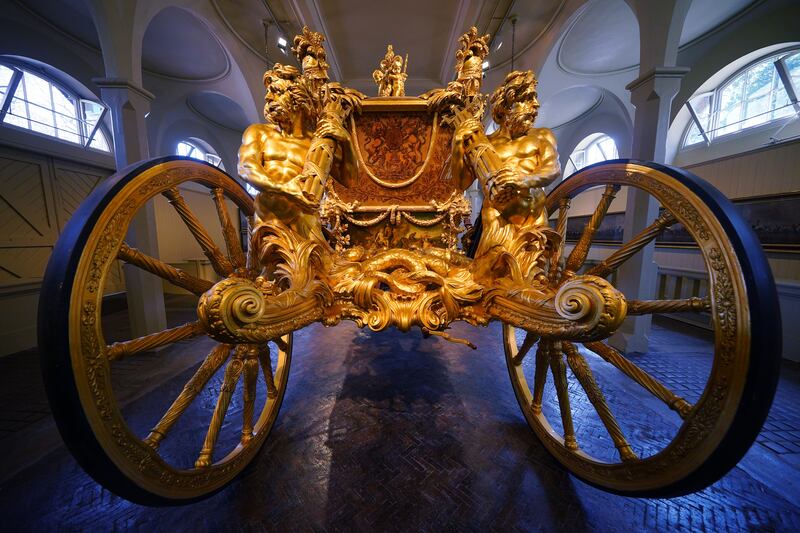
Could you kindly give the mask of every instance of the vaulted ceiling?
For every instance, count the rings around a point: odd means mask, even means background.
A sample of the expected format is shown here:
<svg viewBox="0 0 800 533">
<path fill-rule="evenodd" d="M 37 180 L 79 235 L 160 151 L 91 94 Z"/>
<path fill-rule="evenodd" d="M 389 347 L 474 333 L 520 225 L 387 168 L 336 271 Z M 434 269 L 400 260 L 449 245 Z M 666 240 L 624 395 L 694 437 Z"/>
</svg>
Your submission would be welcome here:
<svg viewBox="0 0 800 533">
<path fill-rule="evenodd" d="M 270 21 L 267 52 L 270 61 L 295 63 L 290 52 L 284 53 L 276 46 L 279 35 L 290 42 L 305 24 L 326 36 L 332 78 L 370 94 L 376 93 L 371 74 L 386 51 L 386 44 L 392 44 L 397 53 L 409 55 L 407 94 L 417 94 L 452 81 L 458 37 L 475 24 L 480 32 L 493 34 L 491 64 L 498 66 L 508 62 L 511 52 L 511 25 L 506 18 L 512 13 L 517 15 L 519 21 L 515 30 L 516 53 L 531 45 L 552 22 L 565 0 L 516 1 L 510 0 L 409 0 L 386 2 L 376 2 L 372 0 L 212 0 L 232 31 L 254 51 L 263 55 L 265 51 L 264 20 Z"/>
<path fill-rule="evenodd" d="M 293 37 L 306 25 L 325 34 L 331 78 L 371 95 L 377 94 L 371 75 L 386 51 L 387 43 L 409 58 L 407 94 L 414 95 L 445 84 L 453 78 L 458 37 L 474 24 L 482 34 L 491 33 L 490 76 L 496 84 L 511 67 L 512 46 L 516 59 L 544 41 L 554 48 L 541 70 L 540 98 L 548 104 L 541 114 L 542 124 L 555 127 L 593 110 L 601 100 L 604 78 L 620 90 L 634 77 L 639 57 L 639 33 L 637 20 L 625 0 L 593 0 L 575 11 L 575 16 L 562 16 L 576 5 L 563 0 L 210 0 L 203 5 L 204 21 L 194 16 L 191 0 L 175 0 L 176 7 L 160 8 L 159 0 L 137 0 L 156 13 L 142 37 L 142 65 L 147 73 L 178 82 L 211 82 L 225 77 L 232 63 L 247 64 L 248 80 L 253 79 L 253 100 L 260 103 L 260 70 L 275 62 L 297 64 L 289 48 Z M 14 0 L 74 37 L 99 50 L 99 44 L 86 0 Z M 684 46 L 757 3 L 753 0 L 693 0 L 681 37 Z M 212 90 L 206 92 L 202 85 L 194 85 L 186 103 L 203 116 L 225 116 L 230 125 L 247 123 L 233 100 Z M 241 43 L 237 57 L 220 43 L 220 30 L 231 41 Z M 563 24 L 554 43 L 552 35 L 540 41 L 541 37 L 556 24 Z M 278 38 L 286 39 L 288 46 L 278 47 Z M 210 23 L 216 27 L 217 36 L 207 27 Z"/>
</svg>

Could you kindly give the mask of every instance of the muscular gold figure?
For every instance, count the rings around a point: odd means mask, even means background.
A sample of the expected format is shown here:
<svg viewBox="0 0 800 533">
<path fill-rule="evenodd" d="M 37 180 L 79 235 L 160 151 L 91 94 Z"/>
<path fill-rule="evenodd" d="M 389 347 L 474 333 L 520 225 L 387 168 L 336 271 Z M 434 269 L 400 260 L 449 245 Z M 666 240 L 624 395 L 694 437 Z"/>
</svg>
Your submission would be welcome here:
<svg viewBox="0 0 800 533">
<path fill-rule="evenodd" d="M 531 71 L 515 71 L 508 74 L 503 84 L 491 95 L 492 115 L 499 128 L 487 138 L 479 119 L 465 110 L 456 114 L 456 129 L 453 142 L 453 175 L 460 179 L 462 188 L 467 188 L 476 177 L 481 184 L 486 200 L 481 214 L 484 230 L 476 257 L 488 253 L 494 248 L 500 246 L 508 250 L 515 246 L 512 242 L 520 237 L 522 228 L 547 228 L 544 188 L 560 175 L 560 168 L 554 135 L 549 129 L 533 127 L 539 105 L 536 92 L 536 79 Z"/>
<path fill-rule="evenodd" d="M 294 66 L 277 64 L 264 74 L 264 81 L 266 90 L 264 114 L 269 123 L 252 125 L 244 132 L 242 145 L 239 151 L 239 174 L 249 183 L 259 191 L 256 201 L 256 212 L 259 222 L 275 218 L 292 227 L 299 223 L 298 230 L 306 234 L 319 225 L 316 200 L 307 194 L 309 180 L 317 177 L 303 173 L 316 139 L 349 140 L 349 135 L 338 120 L 330 119 L 330 115 L 338 115 L 341 105 L 337 102 L 329 102 L 315 130 L 313 116 L 314 96 L 302 79 L 300 71 Z M 335 177 L 352 174 L 356 167 L 356 160 L 348 142 L 342 142 L 346 149 L 337 148 L 331 155 L 333 162 L 330 173 Z M 307 224 L 301 221 L 307 218 Z"/>
</svg>

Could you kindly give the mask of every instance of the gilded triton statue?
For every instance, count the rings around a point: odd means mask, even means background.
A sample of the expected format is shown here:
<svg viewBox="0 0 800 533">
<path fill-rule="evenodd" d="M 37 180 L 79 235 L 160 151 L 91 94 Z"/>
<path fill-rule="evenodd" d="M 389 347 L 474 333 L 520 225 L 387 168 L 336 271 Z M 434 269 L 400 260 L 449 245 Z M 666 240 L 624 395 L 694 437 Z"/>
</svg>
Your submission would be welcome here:
<svg viewBox="0 0 800 533">
<path fill-rule="evenodd" d="M 480 90 L 490 40 L 473 28 L 459 39 L 454 81 L 418 97 L 403 96 L 407 62 L 389 48 L 375 76 L 381 98 L 371 98 L 330 81 L 323 35 L 305 28 L 292 47 L 300 68 L 276 63 L 264 76 L 266 123 L 247 127 L 239 153 L 238 173 L 259 192 L 254 200 L 235 179 L 209 164 L 174 156 L 131 165 L 98 185 L 61 234 L 43 282 L 39 327 L 46 385 L 54 416 L 72 453 L 90 474 L 116 493 L 143 504 L 192 502 L 224 488 L 256 455 L 275 421 L 288 381 L 294 332 L 316 321 L 330 327 L 345 319 L 377 332 L 392 327 L 477 347 L 447 332 L 456 320 L 480 327 L 500 321 L 505 360 L 516 398 L 531 429 L 559 462 L 589 483 L 630 496 L 674 496 L 707 486 L 736 464 L 756 437 L 768 411 L 780 364 L 777 298 L 762 251 L 740 215 L 708 184 L 680 169 L 638 161 L 616 161 L 584 169 L 558 184 L 546 197 L 543 189 L 561 177 L 556 142 L 551 130 L 534 126 L 539 105 L 533 71 L 512 71 L 488 99 Z M 714 353 L 705 390 L 700 398 L 685 399 L 606 342 L 628 316 L 703 312 L 714 331 Z M 213 347 L 145 438 L 128 426 L 111 385 L 116 361 L 200 335 Z M 197 320 L 130 340 L 107 344 L 102 326 L 105 285 L 121 260 L 198 297 Z M 706 292 L 679 299 L 629 300 L 609 281 L 626 261 L 678 221 L 693 238 L 707 270 Z M 216 279 L 203 279 L 132 247 L 124 241 L 138 210 L 162 194 L 207 257 Z M 608 370 L 626 376 L 678 423 L 664 446 L 631 441 L 605 399 Z M 661 203 L 661 214 L 623 245 L 604 248 L 590 265 L 590 247 L 620 188 L 641 189 Z M 217 400 L 192 464 L 176 463 L 160 446 L 211 381 Z M 209 189 L 223 239 L 217 242 L 183 196 L 182 186 L 190 181 Z M 576 241 L 566 245 L 567 227 L 572 199 L 594 188 L 600 199 L 576 216 L 589 218 Z M 478 224 L 470 229 L 474 246 L 458 247 L 472 213 L 463 192 L 477 179 L 484 196 Z M 577 414 L 589 424 L 573 423 L 572 397 L 579 388 L 584 399 Z M 245 247 L 231 205 L 243 213 L 249 225 Z M 482 125 L 488 102 L 498 130 L 487 136 Z M 233 396 L 240 394 L 240 423 L 229 421 Z M 607 441 L 589 441 L 604 430 Z M 596 365 L 614 366 L 596 374 Z"/>
<path fill-rule="evenodd" d="M 550 230 L 546 213 L 544 188 L 561 175 L 555 138 L 550 130 L 533 127 L 539 105 L 536 92 L 537 80 L 531 71 L 515 71 L 508 74 L 502 86 L 495 90 L 491 96 L 492 116 L 498 127 L 488 138 L 479 119 L 465 111 L 456 114 L 456 127 L 453 141 L 452 168 L 453 176 L 460 181 L 461 187 L 466 188 L 477 178 L 486 199 L 481 213 L 483 232 L 476 254 L 476 260 L 483 261 L 487 255 L 516 249 L 525 253 L 514 253 L 523 266 L 522 278 L 532 282 L 543 273 L 542 259 Z M 523 237 L 530 240 L 523 249 L 517 241 Z"/>
</svg>

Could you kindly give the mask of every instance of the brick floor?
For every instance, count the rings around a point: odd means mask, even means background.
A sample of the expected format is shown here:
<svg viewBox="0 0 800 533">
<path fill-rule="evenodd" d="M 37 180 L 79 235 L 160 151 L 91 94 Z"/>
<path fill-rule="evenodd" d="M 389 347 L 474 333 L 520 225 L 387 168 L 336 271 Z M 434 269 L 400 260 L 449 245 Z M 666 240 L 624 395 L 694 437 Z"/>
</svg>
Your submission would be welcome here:
<svg viewBox="0 0 800 533">
<path fill-rule="evenodd" d="M 737 468 L 711 487 L 693 495 L 671 499 L 637 499 L 614 496 L 588 486 L 566 473 L 544 450 L 525 423 L 507 379 L 498 324 L 483 330 L 457 324 L 452 333 L 477 343 L 477 351 L 436 338 L 425 339 L 417 332 L 402 334 L 393 330 L 376 334 L 345 324 L 329 329 L 316 324 L 296 334 L 293 366 L 284 405 L 271 435 L 254 464 L 229 487 L 208 500 L 190 506 L 148 509 L 118 498 L 94 483 L 61 447 L 0 485 L 0 514 L 4 530 L 57 530 L 340 531 L 540 530 L 643 531 L 799 531 L 800 415 L 796 407 L 800 394 L 800 372 L 795 365 L 784 368 L 774 408 L 757 443 Z M 703 333 L 677 329 L 667 320 L 654 326 L 651 352 L 635 361 L 689 399 L 698 397 L 708 368 L 708 340 Z M 671 418 L 654 417 L 650 402 L 601 361 L 587 355 L 612 408 L 639 453 L 647 454 L 669 435 Z M 125 412 L 132 427 L 147 428 L 193 372 L 187 367 L 137 399 L 133 391 Z M 212 408 L 220 376 L 190 410 L 180 431 L 168 440 L 175 456 L 196 454 L 197 435 Z M 578 438 L 586 448 L 605 437 L 578 390 L 571 382 Z M 39 423 L 45 406 L 17 408 L 1 396 L 0 418 L 11 423 Z M 34 371 L 0 359 L 0 390 L 5 391 L 11 375 L 38 391 Z M 152 370 L 162 352 L 130 372 L 138 377 Z M 4 440 L 13 440 L 22 433 L 11 424 Z M 544 407 L 557 417 L 557 404 L 550 400 Z M 202 356 L 207 347 L 186 343 Z M 134 378 L 128 386 L 142 385 Z"/>
</svg>

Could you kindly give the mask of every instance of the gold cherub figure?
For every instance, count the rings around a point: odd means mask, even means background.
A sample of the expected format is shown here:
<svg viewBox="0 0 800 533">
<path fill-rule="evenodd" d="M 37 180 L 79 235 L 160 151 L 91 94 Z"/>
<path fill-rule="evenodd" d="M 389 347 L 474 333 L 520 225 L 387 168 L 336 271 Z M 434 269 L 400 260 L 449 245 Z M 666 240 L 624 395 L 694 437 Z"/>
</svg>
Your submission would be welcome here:
<svg viewBox="0 0 800 533">
<path fill-rule="evenodd" d="M 399 55 L 394 53 L 393 47 L 390 43 L 387 47 L 387 51 L 379 66 L 373 73 L 373 78 L 378 87 L 378 96 L 405 96 L 405 81 L 407 78 L 407 70 L 408 56 L 404 59 Z"/>
</svg>

